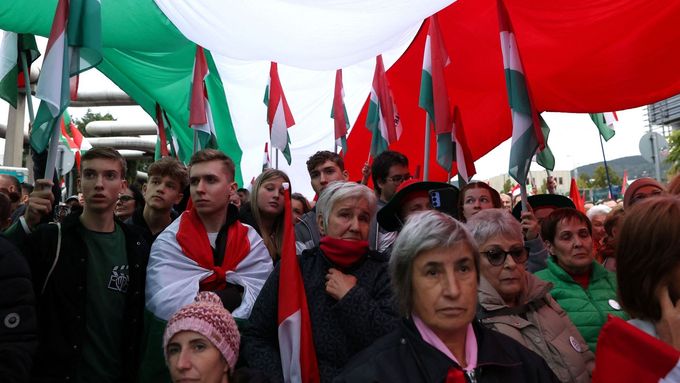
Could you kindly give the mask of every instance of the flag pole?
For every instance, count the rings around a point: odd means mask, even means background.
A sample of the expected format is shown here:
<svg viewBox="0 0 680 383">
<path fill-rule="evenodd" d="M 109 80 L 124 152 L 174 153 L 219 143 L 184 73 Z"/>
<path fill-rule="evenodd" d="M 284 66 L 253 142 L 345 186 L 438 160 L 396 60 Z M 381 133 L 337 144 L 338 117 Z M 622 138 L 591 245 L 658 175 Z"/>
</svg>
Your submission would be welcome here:
<svg viewBox="0 0 680 383">
<path fill-rule="evenodd" d="M 430 143 L 430 131 L 429 127 L 430 123 L 428 113 L 425 113 L 425 135 L 423 168 L 423 181 L 428 181 L 429 175 L 429 167 Z"/>
<path fill-rule="evenodd" d="M 24 82 L 26 94 L 26 102 L 28 106 L 29 118 L 30 118 L 30 122 L 32 125 L 35 119 L 35 115 L 32 102 L 32 98 L 30 84 L 30 73 L 28 67 L 26 53 L 23 49 L 20 53 L 21 54 L 22 68 L 24 76 Z"/>
<path fill-rule="evenodd" d="M 279 150 L 280 149 L 276 148 L 275 165 L 275 167 L 278 171 L 279 167 Z"/>
<path fill-rule="evenodd" d="M 600 145 L 601 143 L 601 148 L 603 156 L 603 159 L 605 170 L 607 181 L 609 192 L 609 196 L 613 198 L 613 195 L 611 181 L 610 177 L 606 158 L 604 149 L 603 140 L 601 135 L 599 135 Z"/>
<path fill-rule="evenodd" d="M 527 191 L 526 184 L 524 183 L 520 183 L 520 193 L 522 206 L 521 211 L 524 212 L 528 211 L 528 204 Z"/>
</svg>

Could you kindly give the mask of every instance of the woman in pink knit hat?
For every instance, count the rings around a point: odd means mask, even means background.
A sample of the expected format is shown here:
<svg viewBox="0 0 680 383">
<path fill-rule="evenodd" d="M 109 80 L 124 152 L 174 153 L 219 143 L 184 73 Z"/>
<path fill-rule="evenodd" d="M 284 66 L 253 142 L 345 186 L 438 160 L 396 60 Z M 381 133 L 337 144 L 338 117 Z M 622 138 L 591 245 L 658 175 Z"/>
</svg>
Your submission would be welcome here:
<svg viewBox="0 0 680 383">
<path fill-rule="evenodd" d="M 223 306 L 219 297 L 211 292 L 201 292 L 196 296 L 196 301 L 183 307 L 171 317 L 165 330 L 163 338 L 163 345 L 166 360 L 173 382 L 186 381 L 193 381 L 205 383 L 226 383 L 231 381 L 239 351 L 240 336 L 235 322 L 231 315 Z"/>
</svg>

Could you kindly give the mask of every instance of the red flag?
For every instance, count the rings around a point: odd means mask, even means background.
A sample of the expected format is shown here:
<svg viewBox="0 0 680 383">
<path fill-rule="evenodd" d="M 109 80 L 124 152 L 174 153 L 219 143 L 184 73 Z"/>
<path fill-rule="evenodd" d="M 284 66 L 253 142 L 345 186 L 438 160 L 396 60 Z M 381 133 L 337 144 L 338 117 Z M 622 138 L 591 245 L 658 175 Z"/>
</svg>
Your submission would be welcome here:
<svg viewBox="0 0 680 383">
<path fill-rule="evenodd" d="M 576 179 L 572 177 L 571 179 L 570 192 L 570 197 L 575 205 L 576 209 L 584 213 L 585 213 L 584 201 L 581 197 L 577 184 Z"/>
<path fill-rule="evenodd" d="M 454 109 L 454 129 L 453 134 L 456 147 L 456 159 L 458 172 L 459 176 L 465 179 L 467 183 L 476 173 L 476 169 L 468 146 L 467 141 L 463 127 L 462 117 L 458 105 Z"/>
<path fill-rule="evenodd" d="M 610 315 L 609 319 L 601 329 L 597 344 L 595 367 L 592 378 L 592 383 L 634 382 L 638 383 L 677 382 L 680 377 L 680 351 L 640 330 L 621 319 Z"/>
<path fill-rule="evenodd" d="M 343 155 L 347 153 L 347 148 L 346 139 L 348 130 L 350 125 L 344 101 L 344 89 L 342 79 L 342 69 L 338 69 L 336 72 L 334 96 L 331 116 L 334 120 L 335 136 L 336 147 L 341 147 Z"/>
<path fill-rule="evenodd" d="M 284 381 L 289 382 L 300 382 L 304 383 L 319 382 L 318 365 L 312 335 L 312 331 L 306 296 L 295 247 L 295 238 L 292 215 L 290 188 L 288 183 L 284 183 L 284 227 L 279 279 L 278 302 L 278 333 L 279 345 Z"/>
</svg>

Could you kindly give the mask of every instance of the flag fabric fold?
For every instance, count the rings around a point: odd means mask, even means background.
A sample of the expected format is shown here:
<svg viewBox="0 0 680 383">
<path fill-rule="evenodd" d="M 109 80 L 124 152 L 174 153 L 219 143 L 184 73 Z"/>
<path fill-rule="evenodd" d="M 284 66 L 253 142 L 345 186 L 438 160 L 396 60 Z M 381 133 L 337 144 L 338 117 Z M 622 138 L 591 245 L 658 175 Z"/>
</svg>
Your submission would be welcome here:
<svg viewBox="0 0 680 383">
<path fill-rule="evenodd" d="M 194 153 L 200 150 L 208 148 L 217 148 L 217 135 L 209 101 L 207 89 L 205 81 L 209 74 L 208 66 L 203 48 L 197 45 L 195 56 L 193 77 L 192 84 L 189 123 L 194 132 Z"/>
<path fill-rule="evenodd" d="M 624 196 L 627 189 L 628 183 L 628 175 L 627 170 L 624 170 L 623 175 L 621 190 L 619 196 L 621 198 Z"/>
<path fill-rule="evenodd" d="M 349 119 L 344 101 L 345 94 L 342 79 L 342 69 L 338 69 L 336 72 L 334 95 L 331 114 L 331 118 L 334 119 L 335 144 L 336 148 L 340 146 L 343 156 L 347 151 L 347 134 L 350 126 Z"/>
<path fill-rule="evenodd" d="M 163 112 L 160 104 L 156 103 L 155 107 L 157 128 L 158 139 L 157 140 L 157 146 L 156 155 L 160 154 L 161 157 L 165 157 L 169 155 L 168 148 L 168 144 L 166 130 L 164 120 Z"/>
<path fill-rule="evenodd" d="M 456 160 L 459 177 L 463 178 L 467 183 L 476 174 L 476 170 L 464 131 L 461 113 L 457 105 L 454 108 L 454 117 L 453 138 L 455 142 L 456 154 Z"/>
<path fill-rule="evenodd" d="M 0 97 L 6 101 L 15 109 L 17 105 L 18 88 L 24 86 L 25 80 L 22 72 L 23 66 L 21 61 L 23 52 L 25 54 L 27 65 L 30 68 L 31 63 L 37 59 L 40 55 L 33 35 L 23 34 L 19 34 L 11 32 L 5 32 L 0 43 Z"/>
<path fill-rule="evenodd" d="M 388 149 L 389 145 L 397 141 L 400 137 L 402 133 L 402 126 L 394 99 L 385 71 L 382 55 L 376 56 L 376 64 L 370 97 L 368 112 L 366 119 L 366 126 L 372 133 L 372 137 L 370 149 L 370 154 L 374 157 Z"/>
<path fill-rule="evenodd" d="M 555 159 L 553 153 L 548 145 L 548 141 L 550 129 L 546 122 L 540 114 L 539 119 L 540 123 L 542 138 L 545 143 L 545 147 L 536 154 L 536 159 L 537 163 L 543 167 L 548 170 L 554 170 L 555 164 Z"/>
<path fill-rule="evenodd" d="M 296 252 L 289 183 L 284 183 L 284 227 L 278 291 L 278 339 L 284 379 L 285 382 L 299 382 L 306 383 L 319 382 L 319 376 L 318 365 L 312 335 L 312 331 L 306 295 Z"/>
<path fill-rule="evenodd" d="M 592 378 L 593 383 L 625 382 L 654 383 L 680 382 L 680 351 L 635 327 L 621 319 L 610 315 L 609 319 L 601 329 L 597 344 L 595 367 Z"/>
<path fill-rule="evenodd" d="M 427 112 L 429 123 L 428 129 L 432 126 L 436 135 L 437 149 L 437 163 L 447 171 L 451 171 L 453 159 L 452 122 L 452 116 L 450 111 L 448 91 L 444 75 L 444 69 L 450 62 L 439 28 L 437 14 L 429 17 L 429 27 L 424 50 L 419 101 L 419 106 Z"/>
<path fill-rule="evenodd" d="M 532 104 L 531 99 L 513 29 L 506 9 L 502 0 L 498 0 L 497 3 L 501 46 L 508 98 L 512 116 L 512 138 L 509 167 L 509 175 L 521 185 L 527 185 L 527 177 L 533 156 L 540 150 L 544 149 L 545 143 L 538 114 Z"/>
<path fill-rule="evenodd" d="M 619 120 L 615 112 L 608 112 L 606 113 L 591 113 L 590 116 L 592 120 L 595 124 L 600 134 L 605 141 L 607 141 L 612 138 L 615 134 L 615 122 Z"/>
<path fill-rule="evenodd" d="M 102 60 L 101 23 L 101 6 L 98 0 L 58 0 L 53 22 L 48 41 L 41 72 L 36 89 L 36 97 L 41 100 L 32 129 L 30 137 L 30 144 L 37 153 L 43 152 L 47 147 L 51 136 L 54 130 L 58 129 L 61 116 L 70 103 L 70 77 L 78 74 L 99 64 Z"/>
<path fill-rule="evenodd" d="M 276 148 L 282 152 L 288 164 L 291 165 L 290 137 L 287 129 L 296 124 L 285 97 L 280 80 L 278 72 L 278 66 L 276 62 L 271 62 L 269 80 L 265 91 L 264 102 L 267 107 L 267 121 L 269 125 L 270 133 L 270 140 L 273 148 Z"/>
</svg>

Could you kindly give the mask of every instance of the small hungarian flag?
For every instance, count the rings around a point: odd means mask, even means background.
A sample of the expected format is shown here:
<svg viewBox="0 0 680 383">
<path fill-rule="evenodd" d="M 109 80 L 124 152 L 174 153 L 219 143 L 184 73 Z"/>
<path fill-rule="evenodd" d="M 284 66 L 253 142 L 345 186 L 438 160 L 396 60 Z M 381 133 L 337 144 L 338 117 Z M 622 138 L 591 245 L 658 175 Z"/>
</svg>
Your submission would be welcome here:
<svg viewBox="0 0 680 383">
<path fill-rule="evenodd" d="M 262 171 L 271 168 L 271 164 L 268 147 L 268 143 L 266 141 L 265 143 L 263 159 L 263 162 Z"/>
<path fill-rule="evenodd" d="M 454 109 L 454 123 L 453 132 L 456 148 L 456 159 L 458 174 L 462 178 L 467 182 L 476 174 L 476 169 L 472 158 L 464 131 L 461 113 L 457 105 Z"/>
<path fill-rule="evenodd" d="M 194 153 L 205 148 L 217 148 L 217 141 L 216 132 L 210 105 L 205 81 L 209 73 L 208 67 L 204 51 L 202 47 L 197 45 L 195 56 L 194 68 L 192 86 L 189 123 L 195 133 L 194 138 Z"/>
<path fill-rule="evenodd" d="M 605 141 L 607 141 L 612 138 L 615 134 L 615 122 L 619 120 L 615 112 L 608 112 L 606 113 L 591 113 L 590 116 L 592 120 L 598 128 L 600 134 Z"/>
<path fill-rule="evenodd" d="M 306 295 L 296 253 L 294 227 L 293 228 L 290 188 L 288 183 L 284 183 L 284 227 L 278 291 L 278 332 L 279 348 L 282 365 L 284 382 L 300 382 L 304 383 L 319 382 L 319 374 Z"/>
<path fill-rule="evenodd" d="M 577 185 L 576 179 L 572 177 L 571 179 L 570 190 L 570 197 L 574 204 L 576 209 L 581 212 L 585 213 L 584 201 L 582 198 Z"/>
<path fill-rule="evenodd" d="M 67 147 L 74 153 L 77 169 L 80 169 L 81 155 L 82 154 L 92 148 L 92 147 L 88 140 L 82 136 L 76 125 L 72 121 L 69 112 L 65 111 L 62 117 L 60 126 L 61 132 L 61 140 L 64 144 Z"/>
<path fill-rule="evenodd" d="M 366 126 L 372 133 L 372 139 L 371 143 L 370 154 L 374 157 L 387 149 L 389 145 L 397 141 L 401 135 L 402 131 L 402 127 L 397 109 L 392 92 L 389 86 L 384 67 L 382 55 L 376 56 L 376 64 L 370 97 L 369 107 L 366 119 Z"/>
<path fill-rule="evenodd" d="M 513 127 L 509 169 L 510 176 L 522 185 L 527 185 L 527 177 L 534 154 L 545 147 L 545 141 L 542 132 L 538 114 L 531 103 L 528 87 L 524 76 L 524 72 L 511 23 L 502 0 L 497 1 L 498 8 L 500 37 L 508 97 L 511 110 Z"/>
<path fill-rule="evenodd" d="M 627 189 L 628 181 L 628 177 L 627 170 L 624 170 L 623 174 L 622 187 L 621 185 L 620 197 L 623 197 Z"/>
<path fill-rule="evenodd" d="M 169 155 L 168 149 L 168 145 L 166 130 L 164 120 L 163 112 L 160 104 L 156 103 L 155 107 L 157 127 L 157 132 L 158 136 L 157 143 L 157 148 L 156 152 L 160 154 L 161 157 L 165 157 Z"/>
<path fill-rule="evenodd" d="M 102 61 L 101 23 L 101 6 L 99 0 L 58 0 L 55 15 L 50 33 L 42 67 L 43 69 L 36 88 L 36 97 L 41 100 L 31 133 L 30 140 L 31 146 L 38 154 L 46 149 L 54 129 L 59 129 L 59 122 L 62 114 L 70 103 L 70 85 L 69 78 L 95 66 Z"/>
<path fill-rule="evenodd" d="M 548 144 L 550 129 L 546 122 L 540 114 L 539 116 L 539 121 L 541 129 L 542 136 L 545 143 L 545 147 L 536 154 L 536 162 L 543 167 L 548 170 L 554 170 L 555 163 L 555 159 L 553 154 Z"/>
<path fill-rule="evenodd" d="M 270 71 L 270 75 L 267 87 L 265 91 L 264 102 L 267 107 L 267 120 L 270 130 L 270 139 L 272 146 L 282 152 L 288 164 L 291 165 L 290 138 L 287 129 L 296 124 L 287 102 L 282 87 L 279 76 L 276 62 L 271 62 Z"/>
<path fill-rule="evenodd" d="M 646 383 L 661 383 L 680 382 L 680 352 L 673 347 L 651 336 L 621 319 L 610 315 L 609 319 L 601 329 L 597 344 L 595 367 L 592 378 L 593 383 L 625 382 Z"/>
<path fill-rule="evenodd" d="M 347 150 L 347 133 L 350 125 L 348 116 L 344 101 L 344 90 L 342 78 L 342 68 L 336 71 L 334 96 L 331 116 L 334 120 L 335 140 L 335 146 L 341 148 L 344 156 Z"/>
<path fill-rule="evenodd" d="M 18 34 L 11 32 L 5 32 L 0 43 L 0 97 L 9 103 L 15 109 L 17 105 L 18 88 L 24 86 L 24 81 L 23 74 L 19 75 L 22 72 L 21 53 L 25 53 L 28 66 L 41 55 L 38 49 L 33 35 L 25 34 Z"/>
<path fill-rule="evenodd" d="M 425 43 L 419 102 L 419 106 L 427 112 L 430 124 L 434 128 L 437 142 L 437 163 L 450 172 L 453 159 L 452 123 L 447 86 L 445 82 L 444 69 L 450 62 L 439 28 L 437 14 L 429 17 L 429 28 Z"/>
</svg>

